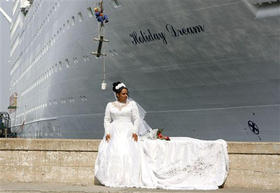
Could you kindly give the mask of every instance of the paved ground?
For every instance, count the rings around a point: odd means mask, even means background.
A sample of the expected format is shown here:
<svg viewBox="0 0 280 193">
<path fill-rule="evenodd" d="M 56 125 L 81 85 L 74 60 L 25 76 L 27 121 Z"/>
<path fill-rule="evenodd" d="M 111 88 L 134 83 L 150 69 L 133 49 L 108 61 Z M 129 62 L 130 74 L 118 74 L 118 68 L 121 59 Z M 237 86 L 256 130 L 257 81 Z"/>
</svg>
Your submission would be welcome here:
<svg viewBox="0 0 280 193">
<path fill-rule="evenodd" d="M 153 189 L 147 189 L 125 188 L 112 188 L 101 186 L 92 185 L 90 186 L 75 186 L 71 185 L 53 184 L 47 184 L 25 183 L 0 183 L 0 193 L 58 193 L 56 192 L 63 193 L 174 193 L 180 193 L 184 192 L 191 193 L 204 193 L 208 192 L 213 193 L 251 193 L 255 192 L 260 193 L 279 193 L 279 191 L 260 190 L 244 189 L 233 189 L 225 188 L 213 191 L 203 191 L 199 190 L 191 191 L 180 191 Z"/>
</svg>

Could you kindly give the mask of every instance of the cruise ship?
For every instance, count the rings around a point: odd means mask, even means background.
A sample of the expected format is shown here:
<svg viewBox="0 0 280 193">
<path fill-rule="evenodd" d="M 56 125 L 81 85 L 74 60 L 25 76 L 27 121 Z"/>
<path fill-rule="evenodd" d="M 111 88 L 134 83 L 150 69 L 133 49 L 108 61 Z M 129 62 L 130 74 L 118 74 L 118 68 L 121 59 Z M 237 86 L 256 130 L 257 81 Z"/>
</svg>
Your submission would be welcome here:
<svg viewBox="0 0 280 193">
<path fill-rule="evenodd" d="M 102 138 L 104 134 L 103 120 L 106 103 L 115 100 L 111 86 L 114 81 L 123 81 L 129 89 L 130 96 L 142 106 L 147 112 L 145 119 L 152 128 L 164 128 L 164 135 L 188 137 L 211 140 L 220 138 L 231 141 L 280 141 L 280 0 L 210 0 L 206 1 L 188 0 L 104 0 L 102 5 L 104 12 L 109 18 L 109 22 L 102 25 L 96 20 L 94 7 L 101 7 L 100 0 L 15 0 L 13 4 L 10 37 L 11 44 L 10 53 L 11 74 L 10 96 L 10 113 L 13 131 L 17 132 L 18 137 L 29 138 L 80 138 L 87 139 Z M 104 37 L 104 42 L 94 41 Z M 92 54 L 98 51 L 100 55 Z"/>
</svg>

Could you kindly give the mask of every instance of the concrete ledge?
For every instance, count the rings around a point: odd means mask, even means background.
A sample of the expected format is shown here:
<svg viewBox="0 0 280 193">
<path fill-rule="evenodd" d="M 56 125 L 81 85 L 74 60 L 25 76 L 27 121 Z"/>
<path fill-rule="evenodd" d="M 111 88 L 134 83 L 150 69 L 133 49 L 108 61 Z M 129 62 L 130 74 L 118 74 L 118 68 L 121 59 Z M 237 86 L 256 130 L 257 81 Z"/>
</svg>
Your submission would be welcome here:
<svg viewBox="0 0 280 193">
<path fill-rule="evenodd" d="M 10 150 L 15 151 L 68 151 L 89 152 L 97 152 L 100 141 L 99 139 L 95 140 L 91 140 L 81 139 L 77 140 L 69 139 L 30 139 L 12 138 L 8 138 L 6 139 L 0 139 L 0 151 Z"/>
<path fill-rule="evenodd" d="M 266 155 L 264 154 L 275 155 L 280 155 L 280 142 L 228 142 L 228 153 L 231 154 L 259 154 Z"/>
<path fill-rule="evenodd" d="M 245 188 L 263 189 L 276 190 L 280 190 L 280 142 L 228 142 L 228 150 L 230 162 L 230 168 L 228 177 L 225 184 L 225 187 L 234 188 L 232 187 Z"/>
<path fill-rule="evenodd" d="M 100 140 L 83 140 L 61 139 L 0 139 L 0 182 L 27 183 L 59 183 L 77 185 L 92 185 L 95 183 L 94 178 L 94 165 Z M 229 175 L 224 186 L 226 188 L 244 188 L 257 189 L 280 190 L 280 142 L 228 142 L 228 149 L 230 161 L 230 168 Z"/>
</svg>

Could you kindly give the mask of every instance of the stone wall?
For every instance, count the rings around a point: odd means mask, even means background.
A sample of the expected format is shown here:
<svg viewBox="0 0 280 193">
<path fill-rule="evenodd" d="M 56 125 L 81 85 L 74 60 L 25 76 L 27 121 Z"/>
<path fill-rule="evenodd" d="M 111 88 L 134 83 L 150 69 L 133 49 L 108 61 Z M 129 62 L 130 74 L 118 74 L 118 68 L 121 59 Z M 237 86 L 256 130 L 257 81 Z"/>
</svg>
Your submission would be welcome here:
<svg viewBox="0 0 280 193">
<path fill-rule="evenodd" d="M 55 183 L 63 183 L 83 185 L 95 184 L 99 182 L 94 180 L 94 165 L 100 140 L 45 139 L 0 139 L 0 178 L 1 182 L 22 182 Z M 260 143 L 238 142 L 228 142 L 228 148 L 230 163 L 230 171 L 224 187 L 248 188 L 280 190 L 280 143 L 272 143 L 264 142 Z"/>
<path fill-rule="evenodd" d="M 228 142 L 228 150 L 230 162 L 230 168 L 228 177 L 225 184 L 225 187 L 234 187 L 262 189 L 280 190 L 280 143 L 264 142 Z"/>
<path fill-rule="evenodd" d="M 94 163 L 97 155 L 97 151 L 99 140 L 76 140 L 54 139 L 0 139 L 0 180 L 7 182 L 33 182 L 54 183 L 87 184 L 94 184 Z"/>
</svg>

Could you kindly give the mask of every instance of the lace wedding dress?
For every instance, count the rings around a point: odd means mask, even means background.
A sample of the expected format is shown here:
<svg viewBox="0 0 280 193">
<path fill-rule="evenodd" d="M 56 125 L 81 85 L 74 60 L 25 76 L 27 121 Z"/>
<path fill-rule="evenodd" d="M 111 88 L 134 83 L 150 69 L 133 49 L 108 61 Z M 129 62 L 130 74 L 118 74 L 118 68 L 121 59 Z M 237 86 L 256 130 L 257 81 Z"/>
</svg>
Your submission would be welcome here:
<svg viewBox="0 0 280 193">
<path fill-rule="evenodd" d="M 136 143 L 132 137 L 132 133 L 138 133 L 138 127 L 141 120 L 139 114 L 137 105 L 134 101 L 130 101 L 124 104 L 116 101 L 107 104 L 104 120 L 105 135 L 99 146 L 97 159 L 95 165 L 95 176 L 102 184 L 112 187 L 134 187 L 153 188 L 176 189 L 216 189 L 225 182 L 228 171 L 228 162 L 227 145 L 224 140 L 209 141 L 183 137 L 172 137 L 170 141 L 164 141 L 157 139 L 140 138 Z M 105 139 L 106 134 L 110 134 L 111 138 L 108 142 Z"/>
</svg>

